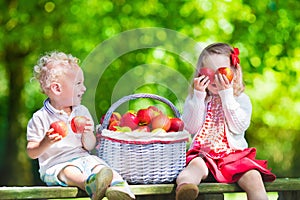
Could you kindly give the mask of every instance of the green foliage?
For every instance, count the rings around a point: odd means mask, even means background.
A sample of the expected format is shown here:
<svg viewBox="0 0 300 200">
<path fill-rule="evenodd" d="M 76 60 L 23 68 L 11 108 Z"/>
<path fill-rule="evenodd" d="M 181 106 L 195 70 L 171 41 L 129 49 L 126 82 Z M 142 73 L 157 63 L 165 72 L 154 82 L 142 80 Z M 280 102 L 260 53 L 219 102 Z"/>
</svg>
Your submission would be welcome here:
<svg viewBox="0 0 300 200">
<path fill-rule="evenodd" d="M 5 174 L 9 166 L 23 166 L 22 170 L 12 167 L 10 173 L 16 177 L 1 178 L 1 184 L 32 184 L 35 180 L 30 176 L 31 165 L 24 149 L 26 145 L 26 125 L 33 112 L 41 107 L 45 96 L 41 94 L 37 82 L 32 81 L 32 69 L 40 55 L 47 51 L 58 50 L 73 54 L 80 59 L 86 76 L 86 85 L 97 85 L 93 88 L 88 88 L 84 102 L 96 112 L 95 120 L 105 113 L 112 103 L 125 95 L 143 92 L 155 93 L 171 100 L 181 112 L 195 64 L 201 48 L 212 42 L 227 42 L 239 48 L 241 53 L 240 57 L 246 85 L 246 92 L 251 98 L 253 105 L 252 123 L 246 135 L 250 145 L 258 148 L 258 158 L 269 160 L 269 165 L 278 176 L 300 176 L 298 169 L 300 165 L 299 156 L 299 120 L 300 108 L 298 92 L 300 88 L 298 83 L 300 66 L 299 57 L 300 47 L 299 3 L 293 0 L 279 1 L 229 1 L 181 1 L 149 0 L 145 1 L 107 0 L 98 1 L 94 0 L 82 1 L 75 0 L 67 1 L 53 0 L 23 1 L 13 0 L 0 2 L 0 82 L 1 121 L 0 130 L 0 173 Z M 158 103 L 147 100 L 142 103 L 132 102 L 129 108 L 136 109 L 147 104 L 154 104 Z M 122 38 L 133 33 L 138 33 L 135 38 Z M 11 140 L 16 147 L 9 146 Z M 7 160 L 13 156 L 14 162 Z M 151 32 L 151 27 L 158 28 Z M 5 165 L 9 161 L 11 165 Z"/>
</svg>

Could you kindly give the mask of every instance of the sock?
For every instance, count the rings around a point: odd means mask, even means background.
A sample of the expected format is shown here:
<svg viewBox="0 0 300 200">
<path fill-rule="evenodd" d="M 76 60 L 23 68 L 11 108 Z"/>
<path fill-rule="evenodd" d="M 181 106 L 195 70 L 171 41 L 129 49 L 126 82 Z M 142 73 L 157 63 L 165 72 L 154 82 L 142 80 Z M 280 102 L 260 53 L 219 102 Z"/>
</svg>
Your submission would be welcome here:
<svg viewBox="0 0 300 200">
<path fill-rule="evenodd" d="M 85 189 L 87 193 L 91 198 L 93 194 L 96 190 L 96 185 L 95 181 L 96 177 L 96 173 L 95 175 L 94 173 L 90 175 L 87 179 L 85 183 Z"/>
</svg>

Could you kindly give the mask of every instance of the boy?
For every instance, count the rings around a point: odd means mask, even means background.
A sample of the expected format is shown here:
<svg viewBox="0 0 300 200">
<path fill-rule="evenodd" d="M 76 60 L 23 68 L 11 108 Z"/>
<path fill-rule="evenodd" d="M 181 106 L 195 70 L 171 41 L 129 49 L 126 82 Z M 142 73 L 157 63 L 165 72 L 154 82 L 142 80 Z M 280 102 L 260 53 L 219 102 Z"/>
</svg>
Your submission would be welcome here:
<svg viewBox="0 0 300 200">
<path fill-rule="evenodd" d="M 87 108 L 81 104 L 82 97 L 86 90 L 84 83 L 84 78 L 82 70 L 77 63 L 79 59 L 61 52 L 52 52 L 41 57 L 34 68 L 35 78 L 39 81 L 42 91 L 48 98 L 44 101 L 44 105 L 41 109 L 34 113 L 27 126 L 27 152 L 30 158 L 39 160 L 39 170 L 41 179 L 48 185 L 76 186 L 87 192 L 92 199 L 101 199 L 105 196 L 110 200 L 130 200 L 135 199 L 134 195 L 130 190 L 127 184 L 118 173 L 108 167 L 106 163 L 96 156 L 90 154 L 89 151 L 95 147 L 96 142 L 96 138 L 94 134 L 94 124 L 91 116 Z M 88 121 L 82 133 L 74 133 L 70 127 L 71 119 L 76 116 L 85 116 Z M 64 137 L 54 131 L 49 125 L 56 121 L 63 121 L 67 124 L 68 130 L 68 134 Z"/>
</svg>

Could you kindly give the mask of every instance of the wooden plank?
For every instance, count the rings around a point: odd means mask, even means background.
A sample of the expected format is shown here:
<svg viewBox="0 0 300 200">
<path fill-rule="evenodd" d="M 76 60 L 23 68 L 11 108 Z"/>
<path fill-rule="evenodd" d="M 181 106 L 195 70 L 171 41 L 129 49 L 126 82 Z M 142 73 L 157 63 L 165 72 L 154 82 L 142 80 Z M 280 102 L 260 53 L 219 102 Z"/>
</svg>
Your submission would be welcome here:
<svg viewBox="0 0 300 200">
<path fill-rule="evenodd" d="M 201 194 L 200 192 L 200 194 L 196 200 L 224 200 L 224 194 Z"/>
<path fill-rule="evenodd" d="M 37 187 L 0 187 L 0 199 L 23 199 L 54 198 L 59 198 L 57 197 L 63 198 L 78 197 L 85 196 L 87 195 L 83 192 L 79 192 L 81 191 L 76 187 L 58 187 L 39 186 Z"/>
<path fill-rule="evenodd" d="M 300 191 L 280 191 L 282 192 L 278 192 L 278 200 L 299 200 L 300 198 Z"/>
<path fill-rule="evenodd" d="M 49 199 L 54 198 L 68 198 L 83 197 L 87 197 L 86 193 L 76 187 L 62 187 L 58 186 L 54 187 L 43 186 L 27 187 L 7 187 L 3 186 L 5 187 L 0 187 L 0 199 L 22 199 L 45 198 Z M 176 185 L 174 184 L 156 184 L 152 185 L 129 185 L 134 194 L 140 199 L 154 199 L 160 195 L 164 196 L 163 200 L 164 199 L 170 199 L 174 197 L 175 193 Z M 266 190 L 269 192 L 293 191 L 300 191 L 300 178 L 278 178 L 273 182 L 269 183 L 265 183 Z M 199 186 L 199 190 L 200 194 L 217 194 L 237 192 L 243 192 L 243 190 L 236 184 L 210 183 L 201 183 Z M 298 195 L 298 192 L 297 192 L 293 195 Z M 143 197 L 145 198 L 140 198 L 139 196 Z"/>
<path fill-rule="evenodd" d="M 300 191 L 300 178 L 278 178 L 273 182 L 265 183 L 266 190 L 271 192 L 274 191 Z"/>
<path fill-rule="evenodd" d="M 300 178 L 279 178 L 272 182 L 266 182 L 265 184 L 266 190 L 269 192 L 284 191 L 295 191 L 300 190 Z M 157 184 L 155 185 L 130 185 L 131 188 L 134 193 L 138 195 L 164 194 L 169 194 L 176 190 L 175 189 L 176 185 L 172 184 Z M 239 192 L 243 192 L 243 191 L 237 184 L 215 183 L 201 183 L 199 186 L 199 192 L 202 193 L 224 193 Z"/>
<path fill-rule="evenodd" d="M 130 187 L 132 191 L 135 195 L 144 195 L 161 194 L 170 194 L 175 192 L 175 188 L 176 189 L 174 184 L 157 184 L 153 185 L 130 185 Z"/>
</svg>

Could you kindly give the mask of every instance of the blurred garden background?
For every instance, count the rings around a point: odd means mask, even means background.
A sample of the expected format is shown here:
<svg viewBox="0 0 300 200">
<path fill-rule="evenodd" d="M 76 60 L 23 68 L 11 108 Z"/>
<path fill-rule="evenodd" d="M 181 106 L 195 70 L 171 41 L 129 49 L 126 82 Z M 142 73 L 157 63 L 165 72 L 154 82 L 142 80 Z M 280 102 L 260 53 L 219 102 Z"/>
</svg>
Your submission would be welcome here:
<svg viewBox="0 0 300 200">
<path fill-rule="evenodd" d="M 268 160 L 269 166 L 278 177 L 300 177 L 300 139 L 299 135 L 300 123 L 300 86 L 299 81 L 300 73 L 300 11 L 300 2 L 292 0 L 244 0 L 209 1 L 205 0 L 178 1 L 158 0 L 120 0 L 106 1 L 88 0 L 84 1 L 74 0 L 65 1 L 59 0 L 38 0 L 32 1 L 0 0 L 0 151 L 0 185 L 32 185 L 41 184 L 38 175 L 37 161 L 29 159 L 26 153 L 26 126 L 33 113 L 43 105 L 44 95 L 40 93 L 39 85 L 32 78 L 32 70 L 38 59 L 43 53 L 55 50 L 70 53 L 78 58 L 85 74 L 86 84 L 88 90 L 83 101 L 92 111 L 96 124 L 112 103 L 123 96 L 135 93 L 145 92 L 157 94 L 171 100 L 182 113 L 182 107 L 199 53 L 204 46 L 213 42 L 226 42 L 240 49 L 240 58 L 246 86 L 246 92 L 252 100 L 253 106 L 252 123 L 246 135 L 250 146 L 256 147 L 258 151 L 258 158 Z M 132 110 L 141 105 L 137 104 L 131 105 Z"/>
</svg>

